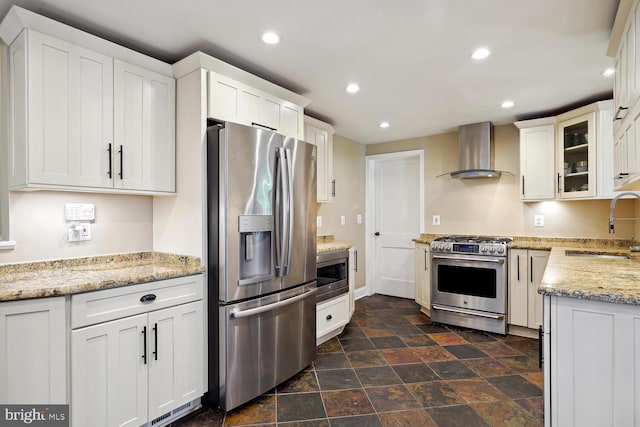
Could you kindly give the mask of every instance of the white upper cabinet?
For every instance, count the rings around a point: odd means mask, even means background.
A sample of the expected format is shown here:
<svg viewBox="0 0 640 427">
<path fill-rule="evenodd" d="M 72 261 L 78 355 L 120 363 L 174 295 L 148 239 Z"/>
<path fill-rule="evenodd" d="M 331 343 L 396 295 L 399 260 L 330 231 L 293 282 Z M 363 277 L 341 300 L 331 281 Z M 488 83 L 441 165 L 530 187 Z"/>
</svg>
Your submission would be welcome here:
<svg viewBox="0 0 640 427">
<path fill-rule="evenodd" d="M 14 6 L 0 25 L 0 37 L 10 44 L 9 54 L 11 111 L 9 147 L 10 185 L 12 189 L 89 191 L 146 194 L 175 193 L 175 82 L 169 65 Z"/>
<path fill-rule="evenodd" d="M 316 145 L 317 183 L 317 202 L 332 202 L 335 196 L 335 180 L 333 176 L 333 136 L 334 132 L 333 127 L 312 117 L 304 116 L 304 127 L 305 131 L 304 140 L 312 144 Z"/>
<path fill-rule="evenodd" d="M 615 189 L 619 191 L 640 190 L 640 127 L 640 54 L 638 50 L 640 43 L 640 12 L 638 0 L 621 1 L 620 9 L 615 21 L 607 54 L 615 58 L 614 107 L 613 120 L 614 142 L 615 148 L 614 163 Z"/>
<path fill-rule="evenodd" d="M 114 64 L 114 136 L 112 150 L 116 161 L 111 169 L 115 188 L 152 191 L 175 192 L 175 79 L 115 59 Z"/>
<path fill-rule="evenodd" d="M 619 146 L 614 149 L 612 123 L 612 101 L 601 101 L 552 117 L 516 122 L 515 125 L 520 128 L 521 201 L 528 201 L 562 199 L 611 199 L 618 193 L 613 191 L 614 181 L 615 158 L 619 157 Z"/>
<path fill-rule="evenodd" d="M 555 187 L 554 183 L 555 167 L 555 128 L 554 124 L 547 124 L 537 125 L 529 124 L 530 127 L 522 127 L 520 130 L 520 169 L 521 177 L 520 181 L 521 191 L 521 200 L 551 200 L 555 198 Z"/>
<path fill-rule="evenodd" d="M 303 107 L 216 72 L 210 71 L 208 75 L 209 82 L 208 113 L 209 117 L 217 120 L 234 122 L 250 126 L 264 127 L 279 133 L 299 139 L 303 139 Z"/>
</svg>

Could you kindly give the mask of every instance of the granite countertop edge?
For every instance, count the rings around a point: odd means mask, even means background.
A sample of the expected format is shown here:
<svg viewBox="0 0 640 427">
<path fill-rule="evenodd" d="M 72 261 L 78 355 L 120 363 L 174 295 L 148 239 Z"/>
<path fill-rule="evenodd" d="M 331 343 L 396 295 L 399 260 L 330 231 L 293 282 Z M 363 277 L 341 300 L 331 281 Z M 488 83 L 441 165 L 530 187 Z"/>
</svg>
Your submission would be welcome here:
<svg viewBox="0 0 640 427">
<path fill-rule="evenodd" d="M 68 295 L 182 277 L 203 273 L 206 269 L 200 262 L 200 258 L 160 252 L 138 252 L 132 253 L 20 263 L 0 265 L 0 301 L 10 301 Z"/>
</svg>

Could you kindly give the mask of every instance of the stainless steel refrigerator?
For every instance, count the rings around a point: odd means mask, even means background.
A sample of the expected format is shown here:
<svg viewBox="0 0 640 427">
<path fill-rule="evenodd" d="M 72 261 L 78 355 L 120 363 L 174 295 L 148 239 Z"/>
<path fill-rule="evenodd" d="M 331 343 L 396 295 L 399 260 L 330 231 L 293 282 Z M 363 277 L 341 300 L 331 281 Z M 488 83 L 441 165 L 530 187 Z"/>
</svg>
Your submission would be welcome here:
<svg viewBox="0 0 640 427">
<path fill-rule="evenodd" d="M 314 145 L 263 129 L 226 122 L 207 127 L 208 281 L 208 326 L 209 342 L 208 391 L 204 401 L 228 411 L 271 389 L 309 365 L 315 357 L 316 309 L 316 150 Z"/>
</svg>

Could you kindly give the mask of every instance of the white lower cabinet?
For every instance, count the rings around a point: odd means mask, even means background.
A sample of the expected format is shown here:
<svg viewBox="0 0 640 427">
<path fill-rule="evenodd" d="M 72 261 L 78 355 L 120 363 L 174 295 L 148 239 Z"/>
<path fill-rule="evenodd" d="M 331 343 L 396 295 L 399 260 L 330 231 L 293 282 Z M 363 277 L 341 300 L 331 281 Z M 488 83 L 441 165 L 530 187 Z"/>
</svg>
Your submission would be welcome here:
<svg viewBox="0 0 640 427">
<path fill-rule="evenodd" d="M 543 309 L 542 304 L 542 296 L 537 291 L 546 267 L 550 251 L 518 249 L 509 249 L 509 273 L 508 296 L 509 306 L 508 310 L 509 316 L 509 324 L 534 329 L 539 328 L 542 324 Z"/>
<path fill-rule="evenodd" d="M 67 404 L 66 374 L 67 370 L 67 333 L 64 297 L 36 299 L 4 302 L 0 303 L 0 404 Z"/>
<path fill-rule="evenodd" d="M 316 329 L 317 345 L 342 332 L 345 326 L 349 321 L 349 294 L 343 294 L 343 295 L 318 304 L 316 310 Z"/>
<path fill-rule="evenodd" d="M 415 274 L 416 296 L 415 300 L 421 307 L 421 311 L 429 315 L 430 313 L 430 299 L 431 295 L 430 282 L 430 266 L 429 245 L 421 244 L 416 244 L 415 255 Z"/>
<path fill-rule="evenodd" d="M 123 306 L 141 313 L 74 329 L 71 333 L 71 417 L 74 426 L 137 426 L 151 422 L 155 424 L 169 418 L 176 409 L 202 396 L 204 389 L 203 351 L 204 347 L 202 288 L 193 294 L 194 277 L 198 286 L 202 287 L 202 277 L 193 276 L 182 284 L 179 278 L 155 283 L 159 286 L 136 293 L 134 287 L 114 289 L 85 294 L 77 302 L 72 299 L 72 313 L 83 319 L 97 318 L 104 320 L 105 313 L 113 312 L 121 316 Z M 196 301 L 170 306 L 172 301 L 190 297 Z M 73 305 L 82 306 L 82 310 L 74 310 Z M 119 296 L 118 289 L 128 293 Z"/>
<path fill-rule="evenodd" d="M 544 360 L 545 390 L 545 427 L 599 427 L 603 426 L 622 427 L 640 425 L 640 326 L 640 306 L 552 296 L 545 296 L 545 356 Z"/>
</svg>

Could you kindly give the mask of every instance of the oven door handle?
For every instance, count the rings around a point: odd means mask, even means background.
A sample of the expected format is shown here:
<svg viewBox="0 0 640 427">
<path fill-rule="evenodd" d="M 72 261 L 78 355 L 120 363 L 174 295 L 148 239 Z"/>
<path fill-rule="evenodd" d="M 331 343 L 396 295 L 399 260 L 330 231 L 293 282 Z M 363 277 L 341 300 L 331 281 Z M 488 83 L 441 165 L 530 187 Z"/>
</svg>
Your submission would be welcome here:
<svg viewBox="0 0 640 427">
<path fill-rule="evenodd" d="M 317 287 L 302 294 L 283 300 L 270 304 L 246 310 L 238 311 L 231 312 L 231 317 L 236 318 L 243 318 L 273 310 L 277 308 L 285 306 L 304 299 L 317 292 Z"/>
<path fill-rule="evenodd" d="M 463 309 L 453 308 L 442 306 L 436 304 L 432 304 L 432 308 L 438 310 L 456 313 L 489 318 L 497 320 L 502 320 L 504 317 L 504 315 L 496 314 L 492 314 L 481 312 Z"/>
<path fill-rule="evenodd" d="M 458 257 L 448 256 L 432 255 L 432 259 L 443 259 L 448 260 L 465 261 L 469 261 L 486 262 L 491 263 L 504 264 L 506 260 L 498 258 L 492 258 L 470 257 Z"/>
</svg>

